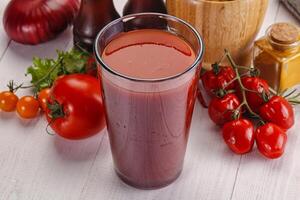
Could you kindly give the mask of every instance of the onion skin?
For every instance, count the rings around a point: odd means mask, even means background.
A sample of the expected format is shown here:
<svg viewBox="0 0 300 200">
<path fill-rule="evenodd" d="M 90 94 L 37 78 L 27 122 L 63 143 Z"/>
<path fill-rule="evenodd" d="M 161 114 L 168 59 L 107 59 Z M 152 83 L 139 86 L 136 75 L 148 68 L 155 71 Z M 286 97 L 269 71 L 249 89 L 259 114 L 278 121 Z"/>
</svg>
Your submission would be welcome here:
<svg viewBox="0 0 300 200">
<path fill-rule="evenodd" d="M 54 38 L 68 27 L 68 25 L 72 23 L 79 9 L 80 4 L 80 0 L 11 0 L 7 6 L 4 13 L 3 22 L 4 28 L 8 36 L 13 40 L 20 43 L 25 44 L 35 45 L 44 42 L 48 41 Z"/>
</svg>

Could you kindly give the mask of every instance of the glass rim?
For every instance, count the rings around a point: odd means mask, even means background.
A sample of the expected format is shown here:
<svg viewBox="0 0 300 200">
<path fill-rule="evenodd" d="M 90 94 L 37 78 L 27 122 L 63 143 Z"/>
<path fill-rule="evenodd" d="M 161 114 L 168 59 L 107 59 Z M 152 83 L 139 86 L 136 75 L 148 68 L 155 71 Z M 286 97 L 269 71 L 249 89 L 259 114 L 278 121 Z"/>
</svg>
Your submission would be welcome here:
<svg viewBox="0 0 300 200">
<path fill-rule="evenodd" d="M 149 82 L 149 83 L 166 81 L 178 78 L 187 73 L 198 66 L 201 61 L 202 61 L 204 53 L 204 47 L 205 49 L 204 43 L 202 38 L 196 29 L 191 25 L 187 22 L 181 19 L 171 15 L 158 13 L 148 12 L 143 12 L 145 13 L 140 13 L 128 15 L 119 18 L 113 21 L 108 24 L 98 33 L 94 42 L 94 52 L 96 60 L 103 68 L 114 75 L 122 78 L 128 80 L 138 82 Z M 179 73 L 174 75 L 161 78 L 155 78 L 151 79 L 145 78 L 139 78 L 128 76 L 117 71 L 113 69 L 107 65 L 99 54 L 98 45 L 102 35 L 111 27 L 122 21 L 127 20 L 129 20 L 136 17 L 140 17 L 141 16 L 152 16 L 167 19 L 172 19 L 186 26 L 195 36 L 197 40 L 199 45 L 199 51 L 194 53 L 196 53 L 196 57 L 194 62 L 187 68 L 183 71 Z"/>
</svg>

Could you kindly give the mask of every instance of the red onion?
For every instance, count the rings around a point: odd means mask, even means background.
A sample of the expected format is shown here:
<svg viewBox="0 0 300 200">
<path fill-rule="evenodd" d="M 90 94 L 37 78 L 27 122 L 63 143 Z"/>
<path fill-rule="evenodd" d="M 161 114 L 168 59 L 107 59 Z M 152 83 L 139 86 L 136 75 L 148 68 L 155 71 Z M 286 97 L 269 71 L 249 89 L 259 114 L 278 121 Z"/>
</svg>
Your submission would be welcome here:
<svg viewBox="0 0 300 200">
<path fill-rule="evenodd" d="M 80 4 L 80 0 L 11 0 L 6 8 L 3 19 L 4 28 L 9 37 L 13 40 L 25 44 L 32 44 L 32 45 L 48 41 L 53 38 L 66 29 L 68 25 L 72 22 L 79 9 Z"/>
</svg>

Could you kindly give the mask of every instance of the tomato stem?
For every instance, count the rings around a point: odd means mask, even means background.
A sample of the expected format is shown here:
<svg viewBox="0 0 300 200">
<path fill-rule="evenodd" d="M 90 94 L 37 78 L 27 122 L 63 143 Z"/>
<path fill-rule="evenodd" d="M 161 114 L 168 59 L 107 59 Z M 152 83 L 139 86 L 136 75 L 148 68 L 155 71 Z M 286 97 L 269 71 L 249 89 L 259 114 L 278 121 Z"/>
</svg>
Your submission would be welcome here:
<svg viewBox="0 0 300 200">
<path fill-rule="evenodd" d="M 238 65 L 237 67 L 240 69 L 242 69 L 250 71 L 251 67 L 243 66 Z"/>
<path fill-rule="evenodd" d="M 50 132 L 49 129 L 49 128 L 51 125 L 55 120 L 54 119 L 52 120 L 48 123 L 46 127 L 46 131 L 48 135 L 54 136 L 55 134 Z"/>
<path fill-rule="evenodd" d="M 274 95 L 278 95 L 278 91 L 277 93 L 272 87 L 269 87 L 269 91 Z"/>
<path fill-rule="evenodd" d="M 220 61 L 216 63 L 219 65 L 225 60 L 226 56 L 226 54 L 223 54 L 220 60 L 218 60 Z"/>
<path fill-rule="evenodd" d="M 246 89 L 247 91 L 249 90 L 245 88 L 242 82 L 241 77 L 238 70 L 238 66 L 236 65 L 228 51 L 228 50 L 225 49 L 225 54 L 227 58 L 234 70 L 236 74 L 236 78 L 239 84 L 243 99 L 243 101 L 241 105 L 245 105 L 250 114 L 261 121 L 262 122 L 263 122 L 262 118 L 256 113 L 251 109 L 247 101 L 246 94 Z"/>
<path fill-rule="evenodd" d="M 47 106 L 50 111 L 49 115 L 48 116 L 50 119 L 55 120 L 59 118 L 61 118 L 65 116 L 64 109 L 63 111 L 63 106 L 58 102 L 55 100 L 51 102 L 52 103 L 47 102 Z"/>
<path fill-rule="evenodd" d="M 220 67 L 218 63 L 214 63 L 213 65 L 212 63 L 212 68 L 215 75 L 218 75 L 220 71 Z"/>
<path fill-rule="evenodd" d="M 18 85 L 14 84 L 16 83 L 12 80 L 11 79 L 7 85 L 7 87 L 8 87 L 10 92 L 15 93 L 18 89 L 22 87 L 23 84 Z"/>
<path fill-rule="evenodd" d="M 223 86 L 223 89 L 227 88 L 228 86 L 237 80 L 237 77 L 235 77 L 235 78 L 228 82 Z"/>
<path fill-rule="evenodd" d="M 204 75 L 208 70 L 203 67 L 202 67 L 200 72 L 200 76 Z"/>
<path fill-rule="evenodd" d="M 260 73 L 260 70 L 256 68 L 252 67 L 250 67 L 250 76 L 253 77 L 258 77 Z"/>
</svg>

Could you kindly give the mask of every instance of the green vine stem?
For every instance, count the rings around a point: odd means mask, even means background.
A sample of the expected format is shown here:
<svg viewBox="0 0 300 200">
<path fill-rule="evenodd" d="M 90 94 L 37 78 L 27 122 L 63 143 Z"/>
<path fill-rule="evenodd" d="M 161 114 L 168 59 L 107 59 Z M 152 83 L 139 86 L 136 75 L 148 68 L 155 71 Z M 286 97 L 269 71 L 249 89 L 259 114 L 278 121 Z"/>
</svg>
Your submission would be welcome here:
<svg viewBox="0 0 300 200">
<path fill-rule="evenodd" d="M 256 113 L 251 109 L 247 101 L 246 97 L 246 93 L 245 91 L 247 90 L 244 86 L 242 82 L 241 77 L 238 70 L 238 67 L 233 60 L 229 52 L 225 48 L 225 54 L 228 60 L 232 66 L 236 74 L 236 77 L 237 81 L 239 84 L 243 99 L 242 105 L 246 106 L 247 109 L 252 116 L 260 120 L 261 123 L 264 123 L 263 119 Z"/>
<path fill-rule="evenodd" d="M 276 91 L 271 87 L 269 87 L 269 92 L 270 90 L 271 94 L 276 95 L 278 95 L 278 92 Z"/>
<path fill-rule="evenodd" d="M 23 84 L 17 85 L 18 84 L 14 84 L 16 83 L 12 80 L 11 79 L 7 85 L 7 87 L 8 87 L 10 92 L 15 93 L 18 89 L 22 87 Z"/>
<path fill-rule="evenodd" d="M 37 85 L 49 77 L 54 70 L 60 65 L 62 65 L 63 61 L 62 57 L 54 66 L 50 69 L 49 70 L 45 76 L 40 79 L 36 82 L 31 85 L 25 86 L 23 86 L 23 83 L 18 85 L 12 80 L 10 80 L 7 86 L 11 92 L 15 92 L 19 89 L 24 89 L 35 88 L 36 86 Z"/>
</svg>

